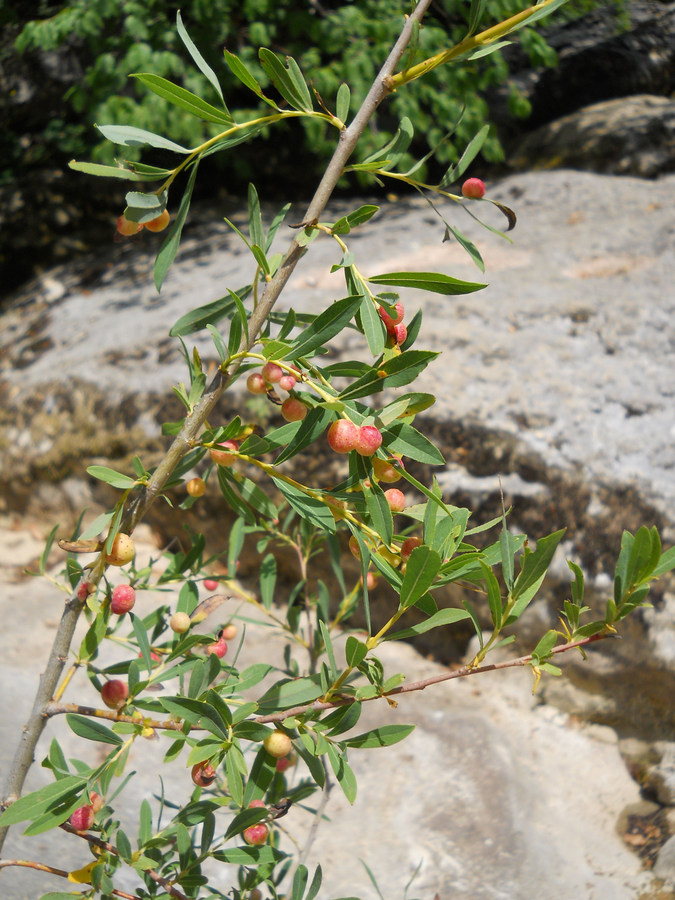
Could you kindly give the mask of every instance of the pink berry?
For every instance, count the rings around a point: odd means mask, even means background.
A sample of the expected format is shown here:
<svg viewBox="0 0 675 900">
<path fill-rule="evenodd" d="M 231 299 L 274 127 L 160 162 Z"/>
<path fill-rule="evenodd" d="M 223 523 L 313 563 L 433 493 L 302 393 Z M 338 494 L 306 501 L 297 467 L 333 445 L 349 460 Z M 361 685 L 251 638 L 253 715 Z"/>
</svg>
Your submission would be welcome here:
<svg viewBox="0 0 675 900">
<path fill-rule="evenodd" d="M 404 510 L 406 504 L 404 495 L 399 489 L 390 489 L 384 492 L 384 495 L 392 512 L 400 512 Z"/>
<path fill-rule="evenodd" d="M 484 195 L 486 190 L 484 182 L 480 179 L 476 178 L 470 178 L 466 180 L 462 186 L 462 194 L 465 198 L 472 199 L 481 199 Z"/>
<path fill-rule="evenodd" d="M 368 571 L 366 577 L 366 584 L 368 591 L 372 590 L 377 586 L 378 578 L 376 573 L 372 571 Z M 363 584 L 363 579 L 362 577 L 358 580 L 361 585 Z"/>
<path fill-rule="evenodd" d="M 249 844 L 254 845 L 261 845 L 267 842 L 269 834 L 269 828 L 264 822 L 259 822 L 245 829 L 243 833 L 244 840 Z M 248 808 L 265 808 L 263 801 L 259 799 L 255 799 L 248 804 Z"/>
<path fill-rule="evenodd" d="M 209 591 L 213 591 L 217 590 L 219 586 L 219 582 L 213 579 L 205 579 L 203 583 L 205 589 Z"/>
<path fill-rule="evenodd" d="M 86 831 L 90 828 L 94 821 L 95 815 L 94 810 L 92 805 L 85 805 L 78 808 L 70 815 L 69 823 L 76 831 Z"/>
<path fill-rule="evenodd" d="M 382 444 L 382 436 L 378 428 L 372 425 L 367 425 L 359 427 L 356 445 L 354 448 L 361 456 L 372 456 Z"/>
<path fill-rule="evenodd" d="M 116 615 L 122 615 L 130 611 L 133 607 L 135 603 L 135 591 L 133 587 L 123 584 L 115 587 L 112 593 L 110 608 L 111 612 Z"/>
<path fill-rule="evenodd" d="M 400 457 L 395 456 L 386 461 L 378 457 L 373 457 L 372 463 L 374 476 L 380 481 L 386 483 L 394 483 L 400 480 L 400 474 L 394 467 L 394 463 L 401 468 L 405 468 Z"/>
<path fill-rule="evenodd" d="M 295 397 L 289 397 L 281 404 L 281 413 L 284 419 L 289 422 L 301 421 L 306 417 L 308 410 L 307 406 Z"/>
<path fill-rule="evenodd" d="M 352 421 L 345 419 L 340 419 L 332 424 L 327 433 L 327 437 L 329 445 L 335 452 L 342 453 L 347 453 L 355 449 L 359 436 L 359 429 Z"/>
<path fill-rule="evenodd" d="M 111 550 L 106 556 L 105 560 L 108 565 L 117 566 L 122 566 L 129 562 L 133 559 L 135 552 L 134 542 L 131 537 L 127 534 L 120 532 L 114 538 Z"/>
<path fill-rule="evenodd" d="M 402 322 L 393 326 L 388 332 L 398 346 L 404 343 L 407 338 L 407 327 Z"/>
<path fill-rule="evenodd" d="M 381 306 L 378 309 L 379 314 L 388 330 L 402 321 L 404 316 L 404 309 L 403 305 L 400 301 L 395 304 L 394 308 L 397 315 L 394 317 L 390 316 L 388 312 Z"/>
<path fill-rule="evenodd" d="M 413 550 L 417 547 L 421 546 L 423 542 L 421 538 L 416 536 L 406 538 L 401 546 L 401 551 L 400 551 L 402 559 L 406 559 L 409 558 Z"/>
<path fill-rule="evenodd" d="M 79 600 L 83 602 L 87 599 L 89 595 L 95 591 L 95 585 L 88 582 L 83 582 L 79 587 L 77 592 L 77 596 Z"/>
<path fill-rule="evenodd" d="M 238 629 L 236 625 L 232 623 L 227 623 L 221 630 L 220 635 L 220 639 L 230 641 L 234 639 L 238 633 Z"/>
<path fill-rule="evenodd" d="M 211 644 L 206 647 L 206 653 L 210 655 L 213 654 L 220 658 L 224 657 L 227 651 L 228 646 L 226 642 L 220 638 L 219 640 Z"/>
<path fill-rule="evenodd" d="M 128 695 L 128 686 L 123 680 L 115 679 L 106 682 L 102 687 L 101 692 L 101 697 L 105 705 L 111 709 L 118 709 L 125 705 Z"/>
<path fill-rule="evenodd" d="M 263 394 L 267 392 L 268 387 L 262 375 L 256 372 L 257 373 L 252 373 L 248 376 L 246 384 L 249 391 L 254 394 Z"/>
<path fill-rule="evenodd" d="M 140 223 L 134 222 L 128 219 L 123 215 L 117 219 L 116 228 L 119 233 L 124 236 L 130 236 L 135 234 L 142 230 L 144 226 Z"/>
<path fill-rule="evenodd" d="M 200 787 L 210 786 L 216 778 L 216 771 L 212 765 L 208 762 L 202 762 L 192 767 L 191 774 L 191 778 L 194 784 Z"/>
<path fill-rule="evenodd" d="M 103 806 L 104 802 L 103 798 L 96 792 L 92 791 L 90 794 L 90 802 L 94 813 L 98 813 Z"/>
<path fill-rule="evenodd" d="M 233 441 L 226 441 L 219 444 L 214 448 L 209 450 L 210 458 L 217 464 L 223 466 L 228 466 L 232 464 L 237 457 L 231 452 L 225 452 L 228 450 L 232 450 L 237 451 L 239 448 L 237 442 Z"/>
<path fill-rule="evenodd" d="M 268 362 L 263 367 L 261 371 L 262 378 L 269 384 L 274 384 L 279 383 L 284 374 L 283 369 L 277 364 L 272 362 Z"/>
<path fill-rule="evenodd" d="M 294 387 L 296 383 L 296 378 L 291 375 L 286 374 L 281 377 L 279 381 L 279 385 L 283 390 L 287 391 L 291 391 Z"/>
</svg>

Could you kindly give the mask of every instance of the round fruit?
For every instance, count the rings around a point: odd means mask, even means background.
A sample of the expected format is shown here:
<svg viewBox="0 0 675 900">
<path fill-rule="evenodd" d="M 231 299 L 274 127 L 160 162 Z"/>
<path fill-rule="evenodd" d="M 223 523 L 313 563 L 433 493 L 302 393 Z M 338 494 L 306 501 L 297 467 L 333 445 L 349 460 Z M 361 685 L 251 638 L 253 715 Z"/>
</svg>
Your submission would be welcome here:
<svg viewBox="0 0 675 900">
<path fill-rule="evenodd" d="M 227 651 L 227 644 L 222 638 L 217 641 L 211 644 L 206 647 L 206 653 L 210 655 L 214 654 L 220 658 L 224 657 Z"/>
<path fill-rule="evenodd" d="M 276 730 L 265 738 L 263 742 L 263 746 L 269 755 L 277 759 L 287 756 L 290 752 L 292 748 L 292 741 L 288 734 L 280 730 Z"/>
<path fill-rule="evenodd" d="M 90 828 L 94 821 L 95 815 L 94 810 L 92 805 L 86 805 L 76 809 L 70 817 L 69 822 L 72 827 L 78 831 L 86 831 Z"/>
<path fill-rule="evenodd" d="M 387 460 L 383 460 L 377 456 L 372 458 L 373 473 L 378 480 L 385 483 L 394 483 L 400 480 L 401 476 L 394 466 L 394 464 L 404 469 L 402 461 L 399 457 L 394 456 Z"/>
<path fill-rule="evenodd" d="M 134 222 L 128 219 L 123 215 L 117 219 L 116 228 L 119 233 L 124 236 L 130 236 L 135 234 L 142 230 L 144 226 L 140 223 Z"/>
<path fill-rule="evenodd" d="M 279 387 L 286 391 L 291 391 L 294 387 L 296 383 L 296 378 L 288 374 L 284 374 L 279 381 Z"/>
<path fill-rule="evenodd" d="M 367 425 L 359 427 L 357 441 L 354 448 L 361 456 L 372 456 L 382 444 L 382 436 L 378 428 L 372 425 Z"/>
<path fill-rule="evenodd" d="M 236 625 L 232 623 L 229 623 L 221 629 L 220 635 L 220 639 L 225 640 L 233 640 L 236 636 L 238 632 L 238 629 Z"/>
<path fill-rule="evenodd" d="M 283 370 L 277 363 L 269 362 L 262 367 L 261 374 L 264 380 L 269 384 L 279 383 L 284 374 Z"/>
<path fill-rule="evenodd" d="M 119 532 L 114 539 L 110 553 L 106 554 L 105 560 L 108 565 L 117 566 L 122 566 L 129 562 L 133 559 L 135 552 L 134 542 L 130 536 L 124 533 Z"/>
<path fill-rule="evenodd" d="M 130 611 L 133 607 L 135 603 L 135 591 L 133 587 L 124 584 L 116 586 L 113 590 L 110 605 L 111 612 L 116 615 L 122 615 Z"/>
<path fill-rule="evenodd" d="M 281 413 L 284 419 L 289 422 L 302 421 L 307 414 L 308 408 L 301 401 L 293 397 L 289 397 L 281 404 Z"/>
<path fill-rule="evenodd" d="M 170 618 L 170 626 L 173 631 L 178 634 L 183 634 L 188 631 L 191 625 L 191 620 L 189 615 L 184 612 L 177 612 Z"/>
<path fill-rule="evenodd" d="M 404 540 L 404 541 L 401 547 L 401 557 L 404 559 L 408 559 L 414 549 L 422 545 L 423 542 L 421 538 L 416 536 L 412 536 Z"/>
<path fill-rule="evenodd" d="M 105 705 L 111 709 L 118 709 L 123 707 L 128 697 L 128 686 L 123 680 L 115 679 L 106 682 L 102 687 L 101 692 L 101 697 Z"/>
<path fill-rule="evenodd" d="M 335 452 L 342 453 L 347 453 L 354 449 L 359 438 L 359 429 L 354 423 L 347 419 L 340 419 L 333 423 L 330 427 L 327 433 L 327 437 L 329 445 Z"/>
<path fill-rule="evenodd" d="M 263 394 L 267 392 L 268 387 L 262 375 L 258 372 L 254 372 L 249 375 L 246 382 L 248 391 L 254 394 Z"/>
<path fill-rule="evenodd" d="M 206 484 L 202 478 L 198 477 L 194 477 L 186 483 L 186 489 L 189 496 L 197 498 L 203 496 L 206 490 Z"/>
<path fill-rule="evenodd" d="M 289 756 L 282 757 L 277 760 L 275 767 L 276 771 L 282 773 L 292 766 L 296 764 L 296 758 L 294 754 L 290 754 Z"/>
<path fill-rule="evenodd" d="M 170 217 L 168 210 L 164 209 L 160 215 L 153 219 L 145 223 L 146 229 L 152 232 L 161 232 L 169 225 Z"/>
<path fill-rule="evenodd" d="M 392 317 L 382 306 L 378 307 L 378 312 L 388 330 L 402 321 L 404 316 L 404 309 L 403 305 L 400 301 L 395 304 L 394 308 L 396 312 L 396 316 Z"/>
<path fill-rule="evenodd" d="M 257 823 L 257 824 L 250 826 L 244 830 L 243 837 L 247 844 L 257 846 L 262 845 L 266 843 L 269 835 L 269 829 L 267 825 L 263 823 Z"/>
<path fill-rule="evenodd" d="M 404 343 L 407 338 L 407 328 L 404 323 L 399 323 L 392 328 L 389 332 L 393 339 L 396 344 L 400 345 Z"/>
<path fill-rule="evenodd" d="M 200 787 L 205 787 L 211 785 L 216 778 L 216 771 L 212 765 L 208 762 L 203 762 L 193 766 L 191 772 L 191 778 L 194 784 Z"/>
<path fill-rule="evenodd" d="M 392 488 L 384 492 L 384 495 L 392 512 L 400 512 L 404 510 L 406 504 L 404 495 L 400 490 Z"/>
<path fill-rule="evenodd" d="M 217 445 L 217 447 L 209 450 L 210 458 L 217 464 L 223 466 L 228 466 L 232 464 L 237 457 L 230 452 L 226 452 L 227 450 L 236 451 L 239 449 L 237 442 L 233 441 L 226 441 Z"/>
<path fill-rule="evenodd" d="M 203 583 L 205 589 L 209 591 L 213 591 L 217 590 L 219 586 L 219 582 L 213 579 L 205 579 Z"/>
<path fill-rule="evenodd" d="M 368 591 L 372 590 L 376 587 L 378 579 L 376 573 L 372 571 L 368 571 L 366 577 L 366 584 Z M 358 579 L 360 584 L 363 584 L 363 578 Z"/>
<path fill-rule="evenodd" d="M 462 186 L 462 194 L 465 198 L 474 199 L 481 199 L 484 195 L 486 190 L 484 182 L 480 179 L 476 178 L 468 178 Z"/>
</svg>

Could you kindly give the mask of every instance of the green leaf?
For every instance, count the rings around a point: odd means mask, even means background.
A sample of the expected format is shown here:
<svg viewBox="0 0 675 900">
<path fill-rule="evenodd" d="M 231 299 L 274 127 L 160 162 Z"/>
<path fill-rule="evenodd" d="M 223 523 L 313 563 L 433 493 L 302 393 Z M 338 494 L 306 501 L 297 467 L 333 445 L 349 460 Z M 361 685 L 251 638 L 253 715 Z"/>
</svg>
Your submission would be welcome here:
<svg viewBox="0 0 675 900">
<path fill-rule="evenodd" d="M 357 748 L 361 749 L 383 747 L 390 746 L 404 740 L 414 729 L 415 725 L 385 725 L 345 740 L 345 745 L 351 748 Z"/>
<path fill-rule="evenodd" d="M 383 444 L 389 453 L 398 453 L 422 463 L 426 463 L 434 465 L 442 465 L 445 461 L 437 447 L 411 425 L 404 423 L 399 423 L 389 427 L 383 436 Z"/>
<path fill-rule="evenodd" d="M 154 267 L 154 279 L 156 288 L 159 291 L 176 254 L 179 245 L 183 227 L 186 220 L 198 168 L 198 159 L 193 165 L 176 217 L 166 238 L 157 256 Z"/>
<path fill-rule="evenodd" d="M 471 257 L 474 263 L 481 272 L 485 273 L 485 265 L 481 253 L 473 242 L 456 228 L 446 223 L 447 234 L 444 240 L 448 239 L 450 233 Z"/>
<path fill-rule="evenodd" d="M 230 295 L 196 308 L 187 313 L 177 320 L 169 332 L 170 336 L 184 336 L 200 330 L 216 322 L 225 317 L 231 316 L 236 308 L 234 301 Z M 248 286 L 236 293 L 243 299 L 250 290 Z"/>
<path fill-rule="evenodd" d="M 407 350 L 400 354 L 390 359 L 380 365 L 371 367 L 351 385 L 340 394 L 340 399 L 349 400 L 367 396 L 388 388 L 399 387 L 409 383 L 415 379 L 439 354 L 431 351 Z"/>
<path fill-rule="evenodd" d="M 72 714 L 68 714 L 65 719 L 72 731 L 79 736 L 91 741 L 95 741 L 115 745 L 119 745 L 123 742 L 121 737 L 110 729 L 98 721 L 84 716 Z"/>
<path fill-rule="evenodd" d="M 286 498 L 290 506 L 303 518 L 325 531 L 335 532 L 336 528 L 335 521 L 328 505 L 314 497 L 306 495 L 303 491 L 278 478 L 273 477 L 272 481 Z"/>
<path fill-rule="evenodd" d="M 231 125 L 235 122 L 228 113 L 218 109 L 191 92 L 157 75 L 146 73 L 134 73 L 132 77 L 136 78 L 154 93 L 199 119 L 225 125 Z"/>
<path fill-rule="evenodd" d="M 138 147 L 149 145 L 157 148 L 170 150 L 177 153 L 188 154 L 190 150 L 161 136 L 134 126 L 102 125 L 104 126 L 96 126 L 106 139 L 117 144 L 132 147 Z"/>
<path fill-rule="evenodd" d="M 414 129 L 409 118 L 403 117 L 394 136 L 385 146 L 371 154 L 355 166 L 349 167 L 354 169 L 363 168 L 379 168 L 386 171 L 394 167 L 408 148 L 414 136 Z"/>
<path fill-rule="evenodd" d="M 311 111 L 313 107 L 308 87 L 296 62 L 290 57 L 286 58 L 287 66 L 285 66 L 279 57 L 267 48 L 260 48 L 258 56 L 263 69 L 283 98 L 293 107 L 300 110 Z"/>
<path fill-rule="evenodd" d="M 474 34 L 477 30 L 487 5 L 487 0 L 471 0 L 471 4 L 469 12 L 469 26 L 467 36 Z"/>
<path fill-rule="evenodd" d="M 400 600 L 400 608 L 407 608 L 415 604 L 428 590 L 435 580 L 442 563 L 440 556 L 436 551 L 423 545 L 414 549 L 409 558 L 401 587 Z"/>
<path fill-rule="evenodd" d="M 20 798 L 10 805 L 0 816 L 0 826 L 9 826 L 29 819 L 34 820 L 47 811 L 73 798 L 86 787 L 87 777 L 71 775 L 40 788 Z M 65 820 L 66 816 L 61 821 Z"/>
<path fill-rule="evenodd" d="M 675 546 L 662 553 L 656 566 L 652 573 L 652 577 L 658 577 L 675 568 Z"/>
<path fill-rule="evenodd" d="M 400 397 L 388 404 L 381 410 L 377 414 L 377 421 L 379 426 L 386 426 L 390 424 L 398 418 L 405 418 L 413 416 L 431 407 L 436 401 L 436 397 L 432 394 L 415 392 Z"/>
<path fill-rule="evenodd" d="M 444 608 L 423 621 L 415 625 L 397 632 L 384 634 L 383 640 L 394 640 L 407 639 L 444 625 L 451 624 L 470 617 L 469 613 L 466 609 Z"/>
<path fill-rule="evenodd" d="M 484 125 L 468 144 L 458 162 L 449 168 L 442 180 L 440 186 L 444 187 L 450 184 L 462 175 L 480 151 L 489 133 L 490 125 Z"/>
<path fill-rule="evenodd" d="M 343 82 L 338 89 L 336 100 L 336 117 L 346 124 L 350 107 L 350 90 L 347 84 Z"/>
<path fill-rule="evenodd" d="M 361 304 L 363 297 L 359 296 L 349 296 L 335 302 L 325 310 L 294 340 L 285 358 L 290 359 L 295 359 L 309 354 L 319 347 L 323 346 L 342 330 L 353 317 Z"/>
<path fill-rule="evenodd" d="M 348 764 L 344 756 L 340 756 L 334 744 L 329 744 L 327 752 L 331 766 L 338 782 L 350 804 L 353 804 L 356 798 L 357 790 L 357 784 L 356 779 L 352 770 Z"/>
<path fill-rule="evenodd" d="M 132 625 L 147 672 L 150 673 L 152 669 L 152 653 L 147 632 L 140 618 L 132 612 L 130 614 Z"/>
<path fill-rule="evenodd" d="M 487 284 L 462 281 L 440 273 L 424 272 L 394 272 L 368 278 L 369 283 L 423 290 L 446 295 L 456 295 L 470 293 L 486 288 Z"/>
<path fill-rule="evenodd" d="M 94 465 L 87 468 L 87 473 L 96 478 L 117 488 L 126 490 L 132 488 L 136 483 L 135 479 L 129 477 L 110 468 L 103 466 Z"/>
<path fill-rule="evenodd" d="M 540 640 L 532 652 L 532 656 L 537 658 L 538 661 L 545 659 L 551 655 L 551 652 L 557 643 L 559 635 L 555 630 L 548 630 Z"/>
<path fill-rule="evenodd" d="M 248 88 L 272 107 L 277 108 L 276 103 L 265 96 L 260 85 L 256 79 L 241 60 L 235 55 L 224 49 L 225 61 L 235 76 Z"/>
<path fill-rule="evenodd" d="M 299 864 L 294 875 L 291 889 L 290 900 L 303 900 L 303 896 L 308 879 L 308 871 L 305 865 Z"/>
<path fill-rule="evenodd" d="M 221 87 L 214 72 L 206 62 L 197 48 L 189 36 L 184 26 L 181 15 L 178 9 L 176 16 L 176 25 L 177 31 L 181 39 L 196 65 L 215 89 L 221 100 L 225 109 L 225 113 L 229 115 L 224 99 Z"/>
<path fill-rule="evenodd" d="M 359 310 L 359 318 L 372 356 L 377 357 L 381 355 L 384 350 L 387 332 L 384 323 L 370 297 L 364 294 Z"/>
<path fill-rule="evenodd" d="M 393 520 L 392 513 L 387 500 L 381 487 L 374 480 L 369 487 L 364 483 L 363 491 L 369 516 L 370 516 L 372 525 L 377 532 L 384 544 L 390 545 L 393 535 Z"/>
<path fill-rule="evenodd" d="M 358 667 L 368 653 L 368 649 L 365 643 L 359 640 L 351 634 L 346 639 L 345 652 L 347 665 L 351 667 Z"/>
<path fill-rule="evenodd" d="M 323 433 L 332 419 L 331 412 L 323 407 L 316 407 L 309 411 L 293 438 L 275 460 L 275 466 L 292 457 L 311 444 Z"/>
<path fill-rule="evenodd" d="M 512 592 L 512 598 L 516 599 L 536 583 L 540 582 L 547 570 L 557 546 L 565 532 L 565 528 L 537 540 L 537 546 L 535 551 L 526 551 L 522 561 L 521 570 L 515 582 Z"/>
<path fill-rule="evenodd" d="M 322 693 L 319 674 L 308 677 L 293 679 L 281 680 L 267 690 L 258 701 L 260 712 L 264 714 L 277 711 L 312 702 L 318 698 Z"/>
<path fill-rule="evenodd" d="M 210 732 L 225 740 L 229 739 L 227 726 L 217 711 L 208 703 L 184 697 L 162 697 L 158 698 L 161 705 L 168 712 L 183 719 L 191 725 L 204 727 Z"/>
<path fill-rule="evenodd" d="M 72 160 L 68 163 L 69 169 L 91 175 L 102 177 L 108 177 L 136 181 L 145 181 L 149 180 L 147 176 L 136 173 L 119 165 L 115 166 L 110 166 L 99 164 Z M 158 178 L 163 176 L 156 176 Z"/>
</svg>

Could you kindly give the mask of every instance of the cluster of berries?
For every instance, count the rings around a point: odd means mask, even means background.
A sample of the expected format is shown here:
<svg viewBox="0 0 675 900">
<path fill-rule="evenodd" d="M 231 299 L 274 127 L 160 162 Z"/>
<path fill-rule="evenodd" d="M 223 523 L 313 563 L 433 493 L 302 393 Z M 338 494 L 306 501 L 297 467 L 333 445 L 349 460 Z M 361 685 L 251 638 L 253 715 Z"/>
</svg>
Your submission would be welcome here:
<svg viewBox="0 0 675 900">
<path fill-rule="evenodd" d="M 378 307 L 378 312 L 386 328 L 388 334 L 392 339 L 395 344 L 400 345 L 404 343 L 407 337 L 407 327 L 403 324 L 404 312 L 403 304 L 399 301 L 394 306 L 395 315 L 393 316 L 386 310 L 382 306 Z"/>
<path fill-rule="evenodd" d="M 260 371 L 249 374 L 246 384 L 249 391 L 254 394 L 268 394 L 277 386 L 287 392 L 292 391 L 296 384 L 301 378 L 301 372 L 293 366 L 294 374 L 287 373 L 279 364 L 272 362 L 267 362 Z M 285 420 L 289 422 L 302 421 L 308 413 L 308 407 L 296 397 L 288 397 L 281 404 L 281 413 Z"/>
</svg>

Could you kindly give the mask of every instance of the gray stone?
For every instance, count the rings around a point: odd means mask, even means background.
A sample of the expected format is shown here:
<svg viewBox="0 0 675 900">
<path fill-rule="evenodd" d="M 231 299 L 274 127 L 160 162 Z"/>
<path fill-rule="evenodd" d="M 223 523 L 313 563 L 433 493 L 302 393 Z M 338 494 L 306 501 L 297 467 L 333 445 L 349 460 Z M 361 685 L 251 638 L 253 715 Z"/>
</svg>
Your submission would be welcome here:
<svg viewBox="0 0 675 900">
<path fill-rule="evenodd" d="M 655 793 L 659 802 L 668 806 L 675 806 L 675 743 L 667 743 L 662 757 L 659 763 L 648 770 L 645 780 L 645 786 Z"/>
<path fill-rule="evenodd" d="M 668 839 L 661 849 L 655 864 L 653 868 L 653 872 L 656 877 L 669 882 L 675 886 L 675 835 Z"/>
</svg>

